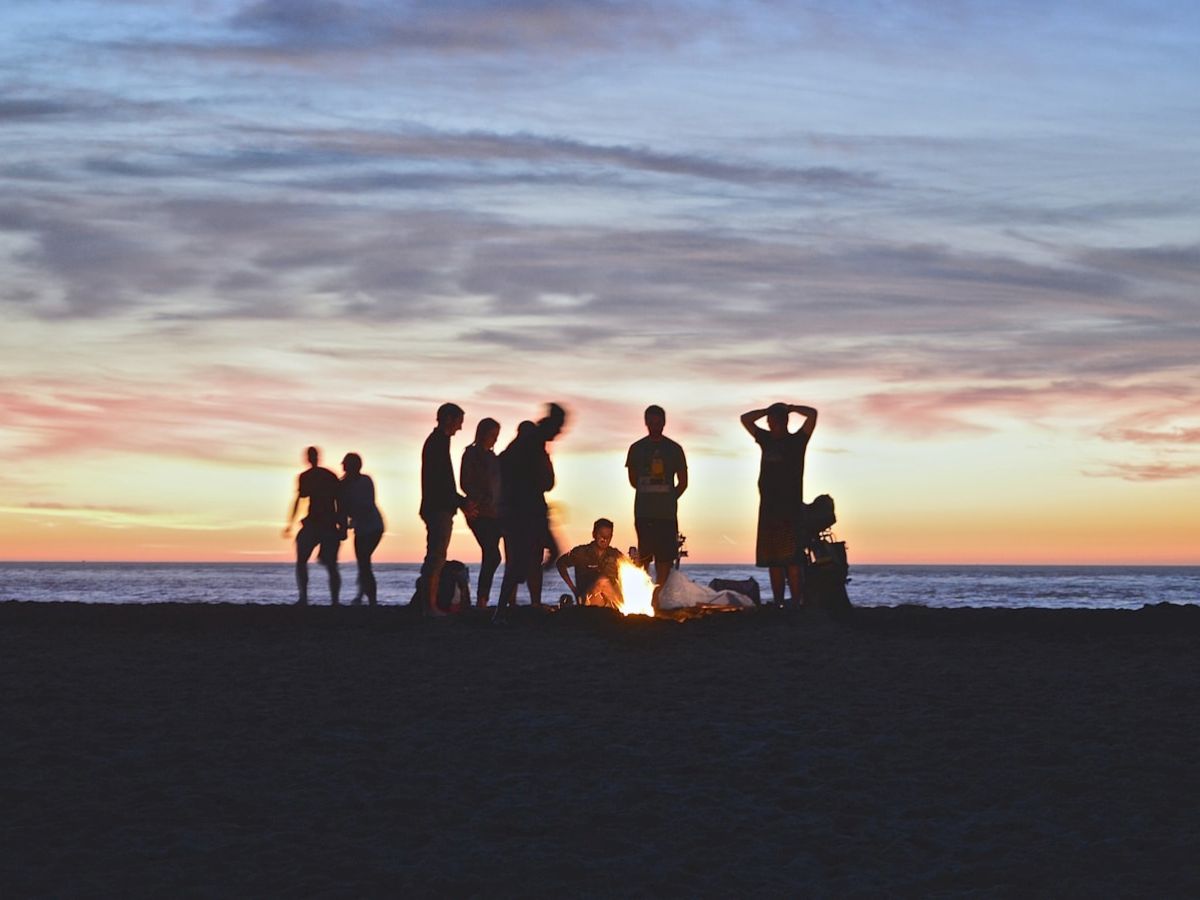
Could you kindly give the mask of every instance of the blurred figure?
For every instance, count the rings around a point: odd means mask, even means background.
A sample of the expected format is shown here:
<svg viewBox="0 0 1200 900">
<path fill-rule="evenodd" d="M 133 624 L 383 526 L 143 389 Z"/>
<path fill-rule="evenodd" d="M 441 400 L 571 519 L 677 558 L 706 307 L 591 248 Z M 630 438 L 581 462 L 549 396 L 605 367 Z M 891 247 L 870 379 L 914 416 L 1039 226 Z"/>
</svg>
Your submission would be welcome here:
<svg viewBox="0 0 1200 900">
<path fill-rule="evenodd" d="M 546 445 L 557 437 L 565 424 L 566 412 L 560 405 L 550 403 L 547 415 L 535 423 L 522 421 L 516 437 L 500 455 L 501 473 L 501 495 L 500 512 L 504 545 L 505 571 L 501 586 L 495 621 L 502 622 L 506 608 L 516 604 L 517 585 L 526 583 L 532 606 L 541 606 L 542 564 L 549 524 L 545 495 L 555 484 L 554 470 Z"/>
<path fill-rule="evenodd" d="M 784 606 L 784 574 L 791 593 L 791 606 L 798 607 L 804 605 L 804 549 L 811 535 L 805 533 L 803 507 L 803 480 L 806 450 L 817 421 L 817 412 L 813 407 L 775 403 L 767 408 L 745 412 L 739 420 L 762 450 L 758 483 L 760 501 L 757 531 L 756 566 L 768 568 L 775 604 Z M 788 432 L 789 416 L 794 413 L 803 416 L 804 420 L 795 432 Z M 764 430 L 755 424 L 765 415 L 768 427 Z"/>
<path fill-rule="evenodd" d="M 283 537 L 289 537 L 303 497 L 308 499 L 308 509 L 295 539 L 296 553 L 295 575 L 299 594 L 298 605 L 308 605 L 308 562 L 314 549 L 319 547 L 318 560 L 328 570 L 331 603 L 338 606 L 341 581 L 337 560 L 340 543 L 346 536 L 346 519 L 339 502 L 339 483 L 335 474 L 319 465 L 319 449 L 309 446 L 304 453 L 310 467 L 298 477 L 296 497 L 283 532 Z"/>
<path fill-rule="evenodd" d="M 577 546 L 557 559 L 558 572 L 580 605 L 606 606 L 619 609 L 621 604 L 620 584 L 618 571 L 620 562 L 624 557 L 621 551 L 612 546 L 614 527 L 613 522 L 605 517 L 595 520 L 592 532 L 593 539 L 591 543 Z M 575 571 L 574 581 L 570 576 L 569 567 L 573 567 Z"/>
<path fill-rule="evenodd" d="M 341 508 L 347 519 L 347 527 L 354 529 L 354 549 L 358 571 L 357 591 L 351 605 L 360 605 L 365 594 L 370 606 L 377 606 L 377 584 L 373 573 L 371 557 L 380 542 L 384 532 L 384 521 L 375 501 L 375 486 L 370 476 L 362 473 L 362 460 L 358 453 L 347 453 L 342 462 L 344 473 L 340 487 Z"/>
<path fill-rule="evenodd" d="M 630 446 L 625 463 L 630 484 L 635 490 L 635 525 L 638 541 L 638 563 L 648 570 L 651 560 L 655 562 L 655 581 L 660 588 L 666 582 L 679 550 L 677 509 L 679 499 L 688 488 L 688 472 L 685 454 L 681 446 L 664 435 L 666 416 L 661 406 L 652 405 L 645 410 L 644 419 L 648 435 Z M 659 595 L 656 589 L 654 603 L 656 609 Z"/>
<path fill-rule="evenodd" d="M 427 613 L 432 616 L 446 615 L 437 605 L 438 588 L 452 533 L 454 515 L 462 508 L 469 519 L 474 518 L 475 506 L 458 493 L 450 452 L 450 438 L 461 429 L 465 414 L 460 407 L 452 403 L 444 403 L 437 409 L 435 427 L 424 443 L 422 450 L 421 480 L 422 496 L 419 513 L 426 527 L 426 552 L 421 571 L 427 591 Z"/>
<path fill-rule="evenodd" d="M 477 514 L 467 522 L 481 549 L 482 557 L 477 586 L 477 607 L 488 607 L 494 575 L 501 561 L 500 543 L 501 530 L 498 510 L 501 486 L 500 463 L 494 451 L 501 425 L 493 418 L 483 418 L 477 425 L 474 442 L 464 449 L 460 467 L 460 485 L 468 501 L 475 504 Z"/>
</svg>

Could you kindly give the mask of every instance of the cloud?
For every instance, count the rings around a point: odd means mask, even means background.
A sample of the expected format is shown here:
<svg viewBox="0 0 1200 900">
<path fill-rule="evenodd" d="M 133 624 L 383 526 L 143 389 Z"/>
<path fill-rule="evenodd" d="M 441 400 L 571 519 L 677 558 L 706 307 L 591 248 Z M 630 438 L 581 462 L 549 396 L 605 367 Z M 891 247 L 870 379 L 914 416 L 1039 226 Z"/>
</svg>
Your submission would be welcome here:
<svg viewBox="0 0 1200 900">
<path fill-rule="evenodd" d="M 337 53 L 391 50 L 422 54 L 504 54 L 596 49 L 618 46 L 665 46 L 677 43 L 704 19 L 685 14 L 686 6 L 671 4 L 647 5 L 609 0 L 512 0 L 500 3 L 477 0 L 446 0 L 442 2 L 354 3 L 313 0 L 260 0 L 239 11 L 227 21 L 232 33 L 247 35 L 251 44 L 241 49 L 260 54 L 271 52 L 284 59 L 304 53 Z M 226 53 L 239 48 L 226 46 Z"/>
<path fill-rule="evenodd" d="M 1166 463 L 1114 463 L 1102 469 L 1086 471 L 1082 474 L 1092 477 L 1113 478 L 1137 482 L 1156 482 L 1194 478 L 1200 476 L 1200 463 L 1194 464 L 1188 463 L 1184 464 Z"/>
<path fill-rule="evenodd" d="M 1200 427 L 1191 427 L 1166 430 L 1123 429 L 1110 434 L 1102 435 L 1105 439 L 1127 443 L 1158 445 L 1200 445 Z"/>
</svg>

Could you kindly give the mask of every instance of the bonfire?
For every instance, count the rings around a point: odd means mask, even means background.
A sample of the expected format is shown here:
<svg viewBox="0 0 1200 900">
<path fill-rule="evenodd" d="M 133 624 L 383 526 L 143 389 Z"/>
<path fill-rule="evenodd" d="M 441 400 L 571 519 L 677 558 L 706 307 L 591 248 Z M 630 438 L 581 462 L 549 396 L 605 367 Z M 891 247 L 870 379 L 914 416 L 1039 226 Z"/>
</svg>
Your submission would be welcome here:
<svg viewBox="0 0 1200 900">
<path fill-rule="evenodd" d="M 655 614 L 652 602 L 655 585 L 645 570 L 623 559 L 619 564 L 618 573 L 622 597 L 619 609 L 623 615 L 642 615 L 651 616 Z"/>
</svg>

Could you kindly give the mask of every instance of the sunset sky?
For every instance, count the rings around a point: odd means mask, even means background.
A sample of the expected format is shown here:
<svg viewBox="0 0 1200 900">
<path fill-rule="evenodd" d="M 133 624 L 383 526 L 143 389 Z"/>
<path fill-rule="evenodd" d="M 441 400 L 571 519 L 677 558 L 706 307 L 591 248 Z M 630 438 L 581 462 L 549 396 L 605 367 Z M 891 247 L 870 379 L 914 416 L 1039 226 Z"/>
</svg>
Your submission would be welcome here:
<svg viewBox="0 0 1200 900">
<path fill-rule="evenodd" d="M 418 505 L 419 449 L 443 400 L 464 406 L 468 425 L 452 444 L 456 461 L 482 415 L 502 421 L 501 447 L 551 399 L 569 408 L 568 430 L 552 448 L 560 482 L 552 495 L 564 540 L 581 543 L 600 514 L 617 520 L 617 546 L 633 543 L 632 494 L 621 465 L 648 403 L 662 404 L 692 471 L 679 516 L 694 562 L 753 561 L 758 450 L 737 423 L 741 412 L 781 400 L 819 408 L 805 487 L 833 495 L 853 562 L 1200 563 L 1200 5 L 1190 2 L 659 2 L 228 0 L 5 0 L 0 16 L 0 448 L 0 559 L 286 561 L 292 549 L 281 533 L 306 444 L 319 445 L 330 468 L 353 449 L 376 480 L 389 530 L 376 559 L 416 561 L 424 548 Z M 450 553 L 474 565 L 479 552 L 461 520 Z"/>
</svg>

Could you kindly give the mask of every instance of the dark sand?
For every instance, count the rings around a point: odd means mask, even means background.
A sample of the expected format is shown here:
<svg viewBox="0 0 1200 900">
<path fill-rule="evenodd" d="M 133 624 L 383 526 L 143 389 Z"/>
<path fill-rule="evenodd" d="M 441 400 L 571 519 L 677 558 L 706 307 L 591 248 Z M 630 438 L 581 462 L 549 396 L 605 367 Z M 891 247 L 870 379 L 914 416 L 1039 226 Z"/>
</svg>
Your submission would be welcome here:
<svg viewBox="0 0 1200 900">
<path fill-rule="evenodd" d="M 847 625 L 764 612 L 717 615 L 684 623 L 617 619 L 595 610 L 528 618 L 501 629 L 477 620 L 414 622 L 403 611 L 319 608 L 37 605 L 0 603 L 2 854 L 0 883 L 4 896 L 59 895 L 747 895 L 1193 896 L 1200 892 L 1198 660 L 1200 608 L 1150 608 L 1137 612 L 867 610 Z"/>
</svg>

